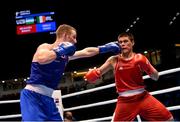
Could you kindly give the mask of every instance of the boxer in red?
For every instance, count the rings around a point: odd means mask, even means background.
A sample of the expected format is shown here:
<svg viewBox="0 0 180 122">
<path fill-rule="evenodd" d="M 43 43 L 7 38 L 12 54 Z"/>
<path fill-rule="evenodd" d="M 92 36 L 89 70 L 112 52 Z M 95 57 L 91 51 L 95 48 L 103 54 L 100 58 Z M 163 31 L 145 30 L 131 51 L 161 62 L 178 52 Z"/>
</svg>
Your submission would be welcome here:
<svg viewBox="0 0 180 122">
<path fill-rule="evenodd" d="M 150 77 L 150 78 L 154 80 L 158 80 L 159 77 L 158 72 L 150 63 L 147 58 L 143 55 L 142 54 L 133 52 L 133 47 L 135 43 L 134 40 L 134 36 L 130 33 L 124 32 L 126 33 L 121 33 L 118 37 L 118 42 L 121 48 L 121 53 L 117 54 L 119 55 L 112 56 L 109 58 L 107 60 L 103 65 L 96 69 L 89 70 L 84 77 L 89 83 L 93 83 L 105 73 L 111 69 L 115 70 L 114 71 L 116 88 L 118 95 L 119 93 L 118 99 L 114 113 L 112 121 L 132 121 L 137 117 L 135 116 L 139 115 L 144 119 L 148 121 L 169 121 L 173 120 L 173 116 L 172 115 L 161 102 L 159 102 L 156 98 L 149 94 L 149 92 L 145 90 L 145 87 L 143 79 L 143 72 L 147 73 Z"/>
</svg>

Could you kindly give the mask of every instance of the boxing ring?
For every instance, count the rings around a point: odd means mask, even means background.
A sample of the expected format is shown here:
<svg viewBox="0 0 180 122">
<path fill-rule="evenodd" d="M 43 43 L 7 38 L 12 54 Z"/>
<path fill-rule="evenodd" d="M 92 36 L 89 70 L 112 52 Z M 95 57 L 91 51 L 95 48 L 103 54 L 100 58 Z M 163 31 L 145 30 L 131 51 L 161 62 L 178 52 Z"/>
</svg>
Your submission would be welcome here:
<svg viewBox="0 0 180 122">
<path fill-rule="evenodd" d="M 67 98 L 73 97 L 74 96 L 84 95 L 88 93 L 91 93 L 97 91 L 104 90 L 106 89 L 115 87 L 115 83 L 111 83 L 113 84 L 110 84 L 94 88 L 86 90 L 73 93 L 64 95 L 62 95 L 62 101 Z M 99 102 L 87 104 L 79 106 L 76 106 L 68 108 L 64 108 L 64 111 L 74 111 L 76 110 L 88 108 L 100 106 L 111 104 L 115 104 L 117 101 L 117 99 L 113 99 L 111 100 L 101 101 Z M 180 86 L 175 86 L 170 88 L 159 90 L 151 92 L 149 93 L 152 95 L 156 95 L 168 93 L 172 92 L 176 92 L 180 90 Z M 80 120 L 80 122 L 95 121 L 100 121 L 111 120 L 113 114 L 112 112 L 112 115 L 98 118 L 93 118 L 84 120 Z M 180 67 L 176 68 L 175 68 L 159 72 L 159 76 L 168 75 L 173 73 L 180 72 Z M 13 115 L 6 115 L 0 116 L 0 120 L 5 119 L 16 118 L 20 118 L 21 116 L 21 114 L 15 114 Z M 180 104 L 178 105 L 170 106 L 166 106 L 168 110 L 172 111 L 179 110 L 180 110 Z M 0 104 L 5 104 L 18 103 L 21 101 L 19 100 L 9 100 L 7 101 L 0 101 Z M 147 75 L 143 76 L 144 81 L 145 80 L 151 78 Z M 140 122 L 141 120 L 140 116 L 138 114 L 137 119 Z M 156 82 L 155 80 L 154 82 Z"/>
</svg>

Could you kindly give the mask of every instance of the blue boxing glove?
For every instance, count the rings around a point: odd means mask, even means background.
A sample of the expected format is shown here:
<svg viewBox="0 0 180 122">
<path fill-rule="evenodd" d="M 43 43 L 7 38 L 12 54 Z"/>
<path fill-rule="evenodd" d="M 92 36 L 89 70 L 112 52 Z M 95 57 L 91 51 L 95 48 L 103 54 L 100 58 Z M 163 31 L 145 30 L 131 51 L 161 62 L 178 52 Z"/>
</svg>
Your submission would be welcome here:
<svg viewBox="0 0 180 122">
<path fill-rule="evenodd" d="M 112 53 L 116 54 L 120 53 L 121 50 L 119 44 L 116 42 L 111 42 L 109 43 L 108 43 L 104 45 L 98 46 L 99 50 L 99 52 L 100 54 L 110 52 L 114 52 Z"/>
<path fill-rule="evenodd" d="M 53 49 L 54 52 L 56 53 L 57 57 L 58 58 L 65 55 L 66 56 L 71 56 L 75 53 L 76 49 L 75 45 L 71 44 L 73 43 L 68 42 L 64 42 L 62 43 L 58 46 L 58 47 Z"/>
</svg>

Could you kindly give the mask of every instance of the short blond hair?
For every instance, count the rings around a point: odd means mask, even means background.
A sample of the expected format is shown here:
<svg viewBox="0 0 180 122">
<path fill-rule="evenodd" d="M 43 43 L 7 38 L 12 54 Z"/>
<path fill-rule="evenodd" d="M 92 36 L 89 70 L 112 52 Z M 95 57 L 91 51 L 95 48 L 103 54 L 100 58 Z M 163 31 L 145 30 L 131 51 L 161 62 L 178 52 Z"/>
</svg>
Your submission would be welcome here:
<svg viewBox="0 0 180 122">
<path fill-rule="evenodd" d="M 56 33 L 57 38 L 59 38 L 65 33 L 69 35 L 73 32 L 72 31 L 73 29 L 76 33 L 76 29 L 75 28 L 71 26 L 66 24 L 63 24 L 61 25 L 57 28 Z"/>
</svg>

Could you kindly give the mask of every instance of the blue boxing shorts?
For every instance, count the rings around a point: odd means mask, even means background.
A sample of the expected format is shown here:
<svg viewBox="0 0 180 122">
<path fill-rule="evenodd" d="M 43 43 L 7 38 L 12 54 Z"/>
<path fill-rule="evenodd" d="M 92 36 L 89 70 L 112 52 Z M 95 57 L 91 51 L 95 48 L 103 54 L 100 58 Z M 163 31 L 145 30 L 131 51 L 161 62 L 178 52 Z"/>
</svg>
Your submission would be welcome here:
<svg viewBox="0 0 180 122">
<path fill-rule="evenodd" d="M 23 89 L 21 92 L 20 100 L 20 104 L 22 117 L 22 121 L 62 121 L 62 116 L 61 118 L 59 111 L 58 113 L 58 108 L 57 108 L 53 98 L 48 96 L 43 95 L 39 93 L 26 89 Z"/>
</svg>

